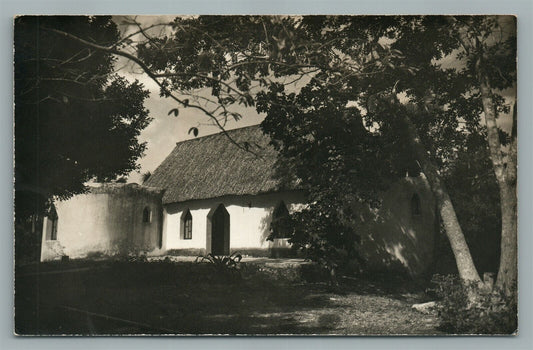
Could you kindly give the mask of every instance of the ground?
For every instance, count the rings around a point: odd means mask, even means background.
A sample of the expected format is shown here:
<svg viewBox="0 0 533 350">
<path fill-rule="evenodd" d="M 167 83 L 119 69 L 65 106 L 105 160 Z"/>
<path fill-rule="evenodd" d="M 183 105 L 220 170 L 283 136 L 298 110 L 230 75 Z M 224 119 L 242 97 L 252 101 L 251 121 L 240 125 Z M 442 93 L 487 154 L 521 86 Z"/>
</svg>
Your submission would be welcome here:
<svg viewBox="0 0 533 350">
<path fill-rule="evenodd" d="M 437 334 L 438 321 L 435 314 L 424 314 L 410 309 L 413 303 L 426 301 L 424 293 L 411 283 L 361 279 L 342 279 L 340 287 L 333 287 L 319 278 L 311 265 L 291 266 L 270 266 L 260 261 L 242 263 L 240 273 L 226 273 L 222 270 L 216 270 L 212 264 L 200 264 L 192 262 L 175 262 L 167 260 L 156 262 L 62 262 L 29 265 L 16 268 L 15 331 L 19 334 L 277 334 L 354 334 Z"/>
</svg>

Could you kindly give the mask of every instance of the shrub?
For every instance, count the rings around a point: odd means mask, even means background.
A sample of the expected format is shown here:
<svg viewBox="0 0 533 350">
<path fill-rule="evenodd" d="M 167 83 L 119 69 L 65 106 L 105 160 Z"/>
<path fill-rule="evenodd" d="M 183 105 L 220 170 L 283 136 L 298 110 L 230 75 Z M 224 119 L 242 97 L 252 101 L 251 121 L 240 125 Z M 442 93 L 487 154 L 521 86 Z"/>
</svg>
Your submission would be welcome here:
<svg viewBox="0 0 533 350">
<path fill-rule="evenodd" d="M 36 228 L 32 229 L 31 220 L 22 220 L 15 222 L 15 260 L 17 264 L 22 264 L 39 262 L 41 250 L 41 242 L 42 220 L 41 218 L 37 223 Z"/>
<path fill-rule="evenodd" d="M 359 249 L 360 238 L 355 229 L 356 225 L 353 221 L 348 220 L 338 207 L 336 200 L 325 196 L 320 198 L 327 203 L 317 201 L 298 211 L 292 213 L 290 222 L 293 226 L 293 231 L 289 241 L 295 249 L 299 251 L 302 256 L 318 264 L 328 271 L 330 282 L 334 285 L 338 284 L 336 276 L 340 274 L 360 271 L 363 261 Z"/>
<path fill-rule="evenodd" d="M 440 319 L 439 329 L 448 333 L 467 334 L 511 334 L 517 331 L 517 297 L 516 288 L 512 288 L 510 296 L 498 289 L 488 290 L 473 283 L 462 283 L 457 275 L 437 275 L 431 280 L 435 287 L 431 290 L 440 298 L 438 305 L 438 312 Z M 469 296 L 474 295 L 473 300 L 469 300 Z"/>
</svg>

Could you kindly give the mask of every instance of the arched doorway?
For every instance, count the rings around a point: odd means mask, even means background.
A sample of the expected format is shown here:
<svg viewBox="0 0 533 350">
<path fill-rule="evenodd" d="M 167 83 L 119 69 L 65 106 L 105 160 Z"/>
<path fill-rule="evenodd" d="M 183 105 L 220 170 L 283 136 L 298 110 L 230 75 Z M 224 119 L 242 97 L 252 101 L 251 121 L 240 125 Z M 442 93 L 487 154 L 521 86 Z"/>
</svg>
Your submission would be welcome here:
<svg viewBox="0 0 533 350">
<path fill-rule="evenodd" d="M 275 239 L 278 238 L 290 238 L 291 232 L 292 232 L 290 220 L 290 214 L 284 202 L 280 201 L 273 211 L 272 216 L 272 220 L 270 229 L 271 231 L 271 237 Z"/>
<path fill-rule="evenodd" d="M 223 204 L 219 204 L 218 206 L 210 211 L 207 217 L 207 248 L 206 246 L 207 253 L 211 253 L 215 255 L 229 255 L 230 251 L 230 246 L 229 242 L 230 236 L 230 216 Z"/>
</svg>

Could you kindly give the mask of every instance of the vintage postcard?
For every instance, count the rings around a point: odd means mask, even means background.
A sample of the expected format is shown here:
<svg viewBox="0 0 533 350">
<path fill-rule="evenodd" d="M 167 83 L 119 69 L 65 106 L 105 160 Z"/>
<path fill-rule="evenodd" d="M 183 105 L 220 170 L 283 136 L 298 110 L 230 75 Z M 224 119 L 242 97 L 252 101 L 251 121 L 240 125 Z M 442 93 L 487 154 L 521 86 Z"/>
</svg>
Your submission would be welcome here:
<svg viewBox="0 0 533 350">
<path fill-rule="evenodd" d="M 15 140 L 15 334 L 26 335 L 514 335 L 517 330 L 517 55 L 517 17 L 505 15 L 287 16 L 164 16 L 19 16 L 14 18 Z"/>
</svg>

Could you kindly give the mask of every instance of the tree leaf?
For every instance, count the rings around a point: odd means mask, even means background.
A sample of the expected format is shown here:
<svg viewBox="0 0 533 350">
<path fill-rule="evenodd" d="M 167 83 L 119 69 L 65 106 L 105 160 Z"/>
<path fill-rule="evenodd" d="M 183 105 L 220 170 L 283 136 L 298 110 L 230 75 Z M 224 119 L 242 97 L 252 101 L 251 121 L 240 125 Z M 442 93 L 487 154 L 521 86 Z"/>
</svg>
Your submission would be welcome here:
<svg viewBox="0 0 533 350">
<path fill-rule="evenodd" d="M 242 119 L 242 115 L 239 113 L 233 112 L 229 114 L 234 118 L 235 121 L 240 121 L 238 120 Z"/>
<path fill-rule="evenodd" d="M 198 133 L 199 132 L 197 127 L 191 127 L 188 132 L 188 134 L 190 134 L 192 130 L 194 136 L 197 137 Z"/>
<path fill-rule="evenodd" d="M 168 114 L 169 115 L 174 114 L 174 115 L 176 118 L 179 114 L 179 110 L 176 108 L 172 109 L 171 109 Z"/>
</svg>

